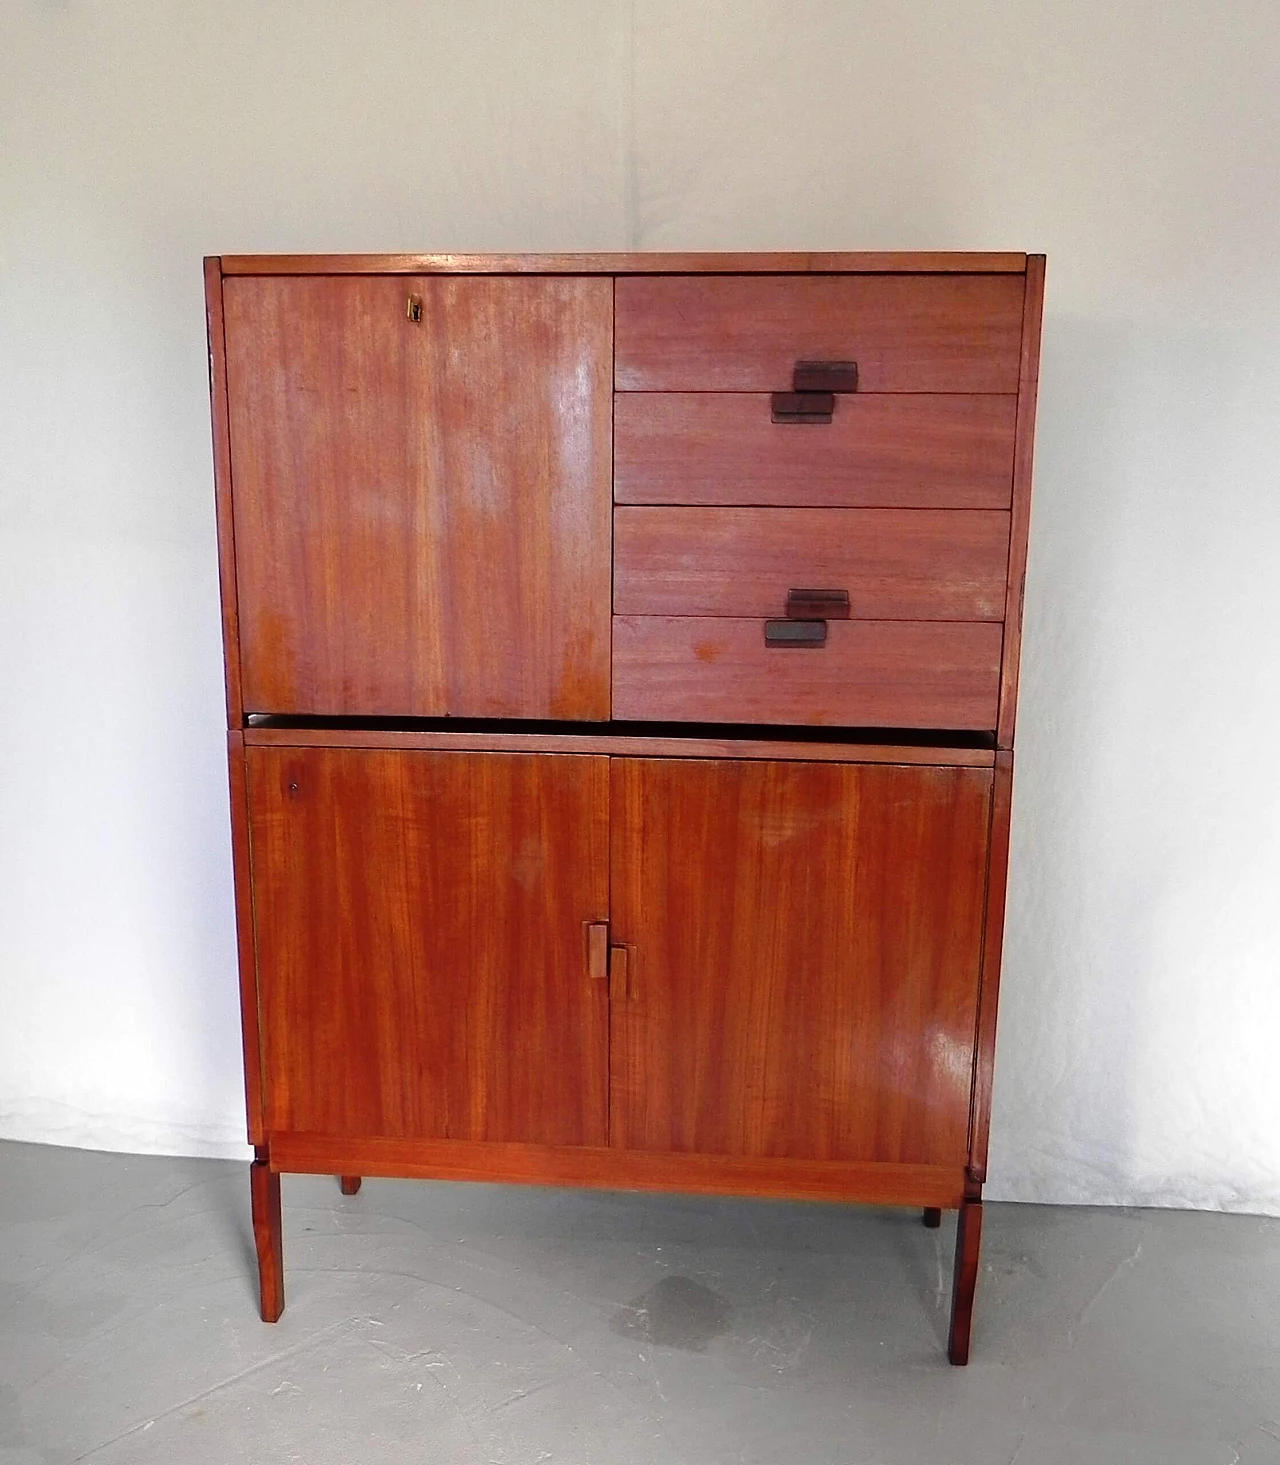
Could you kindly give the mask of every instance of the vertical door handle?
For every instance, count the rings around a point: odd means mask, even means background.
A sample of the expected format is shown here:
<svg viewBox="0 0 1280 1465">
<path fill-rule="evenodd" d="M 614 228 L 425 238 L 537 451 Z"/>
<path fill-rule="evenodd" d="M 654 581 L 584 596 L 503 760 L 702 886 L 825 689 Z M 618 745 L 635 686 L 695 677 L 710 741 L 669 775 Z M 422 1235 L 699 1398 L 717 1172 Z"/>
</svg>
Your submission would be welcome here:
<svg viewBox="0 0 1280 1465">
<path fill-rule="evenodd" d="M 634 965 L 631 960 L 630 949 L 627 945 L 615 945 L 609 948 L 609 967 L 611 983 L 611 996 L 615 999 L 631 1000 L 635 995 L 632 985 L 632 976 Z"/>
<path fill-rule="evenodd" d="M 850 619 L 850 599 L 848 590 L 804 588 L 791 588 L 788 593 L 786 603 L 786 615 L 788 619 L 806 620 Z"/>
<path fill-rule="evenodd" d="M 604 980 L 608 977 L 609 965 L 608 924 L 603 922 L 584 923 L 586 934 L 588 976 L 594 980 Z"/>
</svg>

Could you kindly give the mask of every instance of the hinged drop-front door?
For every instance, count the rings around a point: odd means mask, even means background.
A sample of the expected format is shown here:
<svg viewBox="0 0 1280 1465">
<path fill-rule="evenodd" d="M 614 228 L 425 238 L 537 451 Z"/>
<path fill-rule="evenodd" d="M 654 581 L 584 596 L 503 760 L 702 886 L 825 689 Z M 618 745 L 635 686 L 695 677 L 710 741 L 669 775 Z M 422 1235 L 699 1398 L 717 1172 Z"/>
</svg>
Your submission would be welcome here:
<svg viewBox="0 0 1280 1465">
<path fill-rule="evenodd" d="M 612 284 L 605 278 L 424 276 L 242 276 L 225 280 L 224 299 L 236 582 L 244 706 L 248 713 L 604 719 L 609 716 Z"/>
</svg>

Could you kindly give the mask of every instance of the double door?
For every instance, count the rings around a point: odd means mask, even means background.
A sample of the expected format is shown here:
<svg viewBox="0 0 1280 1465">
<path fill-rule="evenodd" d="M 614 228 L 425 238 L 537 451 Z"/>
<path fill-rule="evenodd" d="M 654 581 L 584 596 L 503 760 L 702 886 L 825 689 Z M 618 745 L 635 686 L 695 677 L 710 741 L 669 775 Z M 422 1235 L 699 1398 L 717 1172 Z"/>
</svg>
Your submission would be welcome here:
<svg viewBox="0 0 1280 1465">
<path fill-rule="evenodd" d="M 990 768 L 857 762 L 438 751 L 304 744 L 247 748 L 248 807 L 265 1127 L 269 1134 L 487 1141 L 716 1155 L 962 1165 L 967 1155 L 992 777 Z"/>
</svg>

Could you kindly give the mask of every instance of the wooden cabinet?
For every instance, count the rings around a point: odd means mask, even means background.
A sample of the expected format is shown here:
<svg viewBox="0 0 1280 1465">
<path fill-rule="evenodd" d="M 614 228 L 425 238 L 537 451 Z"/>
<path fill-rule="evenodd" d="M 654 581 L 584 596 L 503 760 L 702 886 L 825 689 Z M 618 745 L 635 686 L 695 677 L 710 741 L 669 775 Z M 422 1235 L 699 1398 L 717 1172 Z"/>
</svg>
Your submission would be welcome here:
<svg viewBox="0 0 1280 1465">
<path fill-rule="evenodd" d="M 965 1362 L 978 1261 L 1003 917 L 1043 260 L 1021 255 L 242 257 L 206 261 L 246 1088 L 263 1317 L 283 1308 L 279 1174 L 334 1173 L 350 1195 L 365 1174 L 480 1179 L 855 1201 L 959 1212 L 950 1358 Z"/>
</svg>

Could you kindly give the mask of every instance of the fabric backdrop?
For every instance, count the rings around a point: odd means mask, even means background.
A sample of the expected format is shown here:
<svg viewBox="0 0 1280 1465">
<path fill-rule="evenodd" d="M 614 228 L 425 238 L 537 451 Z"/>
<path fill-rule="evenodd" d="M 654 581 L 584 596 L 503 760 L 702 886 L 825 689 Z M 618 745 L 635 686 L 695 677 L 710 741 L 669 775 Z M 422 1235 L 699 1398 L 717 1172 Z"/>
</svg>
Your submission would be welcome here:
<svg viewBox="0 0 1280 1465">
<path fill-rule="evenodd" d="M 1271 746 L 1279 723 L 1280 552 L 1280 7 L 1268 0 L 1213 6 L 1178 0 L 926 4 L 824 0 L 435 0 L 173 3 L 157 0 L 7 0 L 0 26 L 0 1134 L 108 1148 L 244 1154 L 201 272 L 205 252 L 655 248 L 1039 250 L 1049 258 L 1008 927 L 989 1193 L 996 1197 L 1280 1210 L 1280 804 Z"/>
</svg>

